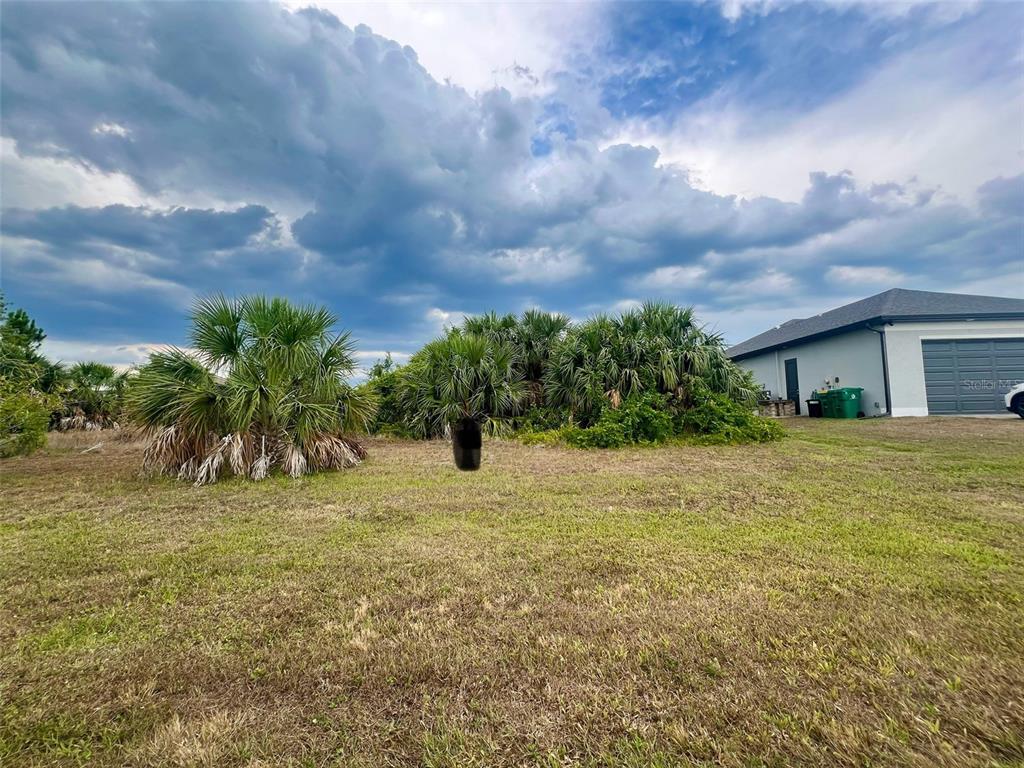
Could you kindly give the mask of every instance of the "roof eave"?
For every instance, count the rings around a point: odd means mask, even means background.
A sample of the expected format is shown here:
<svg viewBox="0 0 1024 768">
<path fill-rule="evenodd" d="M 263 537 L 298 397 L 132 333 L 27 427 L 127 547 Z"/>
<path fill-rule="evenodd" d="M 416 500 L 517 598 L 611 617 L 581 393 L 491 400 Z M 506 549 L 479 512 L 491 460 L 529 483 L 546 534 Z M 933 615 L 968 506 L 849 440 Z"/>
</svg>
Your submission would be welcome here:
<svg viewBox="0 0 1024 768">
<path fill-rule="evenodd" d="M 730 356 L 733 362 L 845 333 L 859 328 L 863 328 L 882 323 L 905 322 L 977 321 L 1024 320 L 1024 312 L 1003 312 L 1001 313 L 969 313 L 921 315 L 882 315 L 831 329 L 743 352 Z"/>
<path fill-rule="evenodd" d="M 737 361 L 810 342 L 837 335 L 885 321 L 883 317 L 877 317 L 866 320 L 856 322 L 786 341 L 758 348 L 730 356 L 733 361 Z"/>
</svg>

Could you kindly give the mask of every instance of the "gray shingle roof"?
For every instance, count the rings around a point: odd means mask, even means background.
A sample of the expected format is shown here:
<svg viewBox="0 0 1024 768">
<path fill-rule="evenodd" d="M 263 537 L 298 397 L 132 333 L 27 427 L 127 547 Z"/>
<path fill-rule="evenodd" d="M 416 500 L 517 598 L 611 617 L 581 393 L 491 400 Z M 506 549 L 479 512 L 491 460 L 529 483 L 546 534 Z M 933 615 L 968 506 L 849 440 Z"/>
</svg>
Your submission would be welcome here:
<svg viewBox="0 0 1024 768">
<path fill-rule="evenodd" d="M 1018 317 L 1024 320 L 1024 300 L 1007 298 L 899 289 L 892 289 L 871 297 L 804 319 L 794 319 L 731 347 L 727 354 L 735 360 L 813 338 L 825 336 L 856 326 L 871 322 L 955 319 Z"/>
</svg>

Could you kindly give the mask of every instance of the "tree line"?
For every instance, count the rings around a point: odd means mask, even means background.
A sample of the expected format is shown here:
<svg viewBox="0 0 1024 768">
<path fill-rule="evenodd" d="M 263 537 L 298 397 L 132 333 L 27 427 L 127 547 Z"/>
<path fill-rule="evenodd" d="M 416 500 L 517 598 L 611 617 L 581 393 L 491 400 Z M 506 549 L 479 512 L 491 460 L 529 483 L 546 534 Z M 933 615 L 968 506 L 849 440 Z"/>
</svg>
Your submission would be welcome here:
<svg viewBox="0 0 1024 768">
<path fill-rule="evenodd" d="M 39 350 L 47 335 L 23 309 L 9 309 L 0 295 L 0 457 L 29 453 L 44 444 L 47 430 L 99 430 L 118 426 L 129 376 L 111 366 L 96 362 L 80 362 L 69 365 L 47 359 Z"/>
<path fill-rule="evenodd" d="M 38 350 L 46 335 L 24 311 L 0 307 L 0 454 L 28 453 L 44 443 L 47 429 L 102 429 L 126 425 L 147 441 L 144 467 L 204 485 L 228 473 L 258 480 L 277 470 L 291 475 L 356 465 L 366 454 L 358 434 L 374 433 L 421 439 L 447 437 L 452 424 L 466 417 L 478 421 L 488 434 L 537 443 L 561 443 L 581 447 L 615 447 L 631 443 L 656 443 L 675 438 L 706 442 L 745 442 L 776 439 L 782 432 L 776 423 L 752 415 L 756 386 L 750 374 L 729 360 L 722 337 L 698 324 L 692 309 L 653 301 L 615 315 L 597 315 L 579 323 L 562 314 L 529 310 L 520 315 L 491 313 L 468 317 L 419 349 L 403 366 L 388 357 L 374 365 L 362 385 L 351 384 L 358 370 L 353 339 L 336 328 L 339 319 L 326 308 L 259 296 L 231 299 L 217 296 L 198 300 L 193 308 L 187 348 L 160 351 L 128 374 L 94 361 L 67 366 L 47 360 Z"/>
<path fill-rule="evenodd" d="M 409 437 L 428 438 L 444 436 L 452 423 L 463 418 L 476 418 L 491 435 L 519 434 L 523 439 L 607 447 L 637 442 L 659 442 L 682 435 L 727 442 L 772 439 L 780 434 L 777 425 L 751 415 L 758 387 L 751 374 L 730 361 L 722 337 L 697 323 L 692 309 L 663 302 L 649 302 L 615 315 L 597 315 L 577 324 L 564 314 L 529 310 L 520 315 L 490 313 L 468 317 L 416 352 L 405 366 L 395 366 L 390 357 L 371 368 L 367 387 L 380 404 L 373 430 Z"/>
</svg>

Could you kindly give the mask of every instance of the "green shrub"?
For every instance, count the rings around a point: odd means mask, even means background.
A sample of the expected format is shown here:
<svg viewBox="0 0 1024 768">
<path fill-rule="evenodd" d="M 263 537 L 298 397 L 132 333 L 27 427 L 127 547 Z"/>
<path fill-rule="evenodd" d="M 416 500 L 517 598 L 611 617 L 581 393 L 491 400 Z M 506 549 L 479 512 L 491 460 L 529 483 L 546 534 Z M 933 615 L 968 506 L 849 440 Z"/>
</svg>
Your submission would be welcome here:
<svg viewBox="0 0 1024 768">
<path fill-rule="evenodd" d="M 33 389 L 25 388 L 0 380 L 0 457 L 7 457 L 30 454 L 45 444 L 51 413 L 59 404 L 56 398 Z"/>
<path fill-rule="evenodd" d="M 525 428 L 517 432 L 517 438 L 527 445 L 551 445 L 562 443 L 579 448 L 617 448 L 633 444 L 659 444 L 676 437 L 699 444 L 735 444 L 773 441 L 784 436 L 784 431 L 777 421 L 756 416 L 747 406 L 735 402 L 725 395 L 703 388 L 694 395 L 691 408 L 676 411 L 665 396 L 649 393 L 627 397 L 618 408 L 605 407 L 594 424 L 586 428 L 572 425 L 548 429 Z"/>
<path fill-rule="evenodd" d="M 705 391 L 696 394 L 692 407 L 680 412 L 676 419 L 676 431 L 692 441 L 707 444 L 720 444 L 766 442 L 777 440 L 784 436 L 784 429 L 777 421 L 756 415 L 749 407 L 735 402 L 722 394 Z"/>
<path fill-rule="evenodd" d="M 556 430 L 569 423 L 570 415 L 568 409 L 546 406 L 536 406 L 529 409 L 522 415 L 515 419 L 518 430 L 529 432 Z"/>
<path fill-rule="evenodd" d="M 585 448 L 613 448 L 631 444 L 648 444 L 663 443 L 673 435 L 674 428 L 673 419 L 665 397 L 652 392 L 629 396 L 616 408 L 605 406 L 598 420 L 591 427 L 566 429 L 563 434 L 565 442 L 576 447 Z"/>
<path fill-rule="evenodd" d="M 565 441 L 565 433 L 574 429 L 570 427 L 561 427 L 563 428 L 538 430 L 528 428 L 517 431 L 515 437 L 521 442 L 526 445 L 556 445 Z"/>
<path fill-rule="evenodd" d="M 609 421 L 601 421 L 588 428 L 571 427 L 563 430 L 563 438 L 566 443 L 576 448 L 620 448 L 629 442 L 623 425 Z"/>
<path fill-rule="evenodd" d="M 627 443 L 663 443 L 673 435 L 674 427 L 672 415 L 668 409 L 666 397 L 652 392 L 627 397 L 617 409 L 605 408 L 598 423 L 621 424 Z"/>
</svg>

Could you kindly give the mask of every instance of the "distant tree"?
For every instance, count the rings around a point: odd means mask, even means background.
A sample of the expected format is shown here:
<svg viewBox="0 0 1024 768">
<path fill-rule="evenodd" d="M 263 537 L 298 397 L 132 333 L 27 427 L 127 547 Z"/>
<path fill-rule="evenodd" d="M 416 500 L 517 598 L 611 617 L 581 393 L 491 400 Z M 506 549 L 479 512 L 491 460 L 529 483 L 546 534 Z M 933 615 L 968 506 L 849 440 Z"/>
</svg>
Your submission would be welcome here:
<svg viewBox="0 0 1024 768">
<path fill-rule="evenodd" d="M 47 431 L 52 411 L 60 405 L 57 399 L 32 387 L 22 386 L 0 377 L 0 457 L 8 457 L 29 454 L 46 444 Z"/>
<path fill-rule="evenodd" d="M 0 376 L 10 381 L 29 382 L 35 384 L 42 374 L 47 362 L 38 350 L 46 335 L 36 324 L 23 309 L 8 310 L 5 300 L 0 295 Z"/>
<path fill-rule="evenodd" d="M 367 381 L 363 386 L 377 402 L 377 411 L 370 427 L 372 433 L 406 434 L 407 430 L 398 396 L 398 391 L 402 367 L 396 364 L 391 354 L 387 353 L 385 358 L 376 361 L 369 370 Z"/>
<path fill-rule="evenodd" d="M 47 428 L 53 411 L 59 407 L 59 401 L 42 388 L 49 383 L 46 375 L 57 370 L 38 351 L 45 335 L 23 309 L 8 310 L 4 298 L 0 294 L 0 457 L 28 454 L 45 444 Z M 53 376 L 54 384 L 60 376 Z"/>
<path fill-rule="evenodd" d="M 503 342 L 515 345 L 519 330 L 519 321 L 514 314 L 499 315 L 492 311 L 481 315 L 468 316 L 464 318 L 461 328 L 464 333 L 483 337 L 495 342 Z"/>
<path fill-rule="evenodd" d="M 518 325 L 514 341 L 516 345 L 526 381 L 530 384 L 532 398 L 536 406 L 542 404 L 544 397 L 542 382 L 553 348 L 560 341 L 571 326 L 571 320 L 567 315 L 533 309 L 525 311 Z"/>
<path fill-rule="evenodd" d="M 58 422 L 59 429 L 98 429 L 118 426 L 118 419 L 122 409 L 125 390 L 128 380 L 127 373 L 120 373 L 112 366 L 96 362 L 80 362 L 71 366 L 63 372 L 64 386 L 62 418 Z"/>
</svg>

